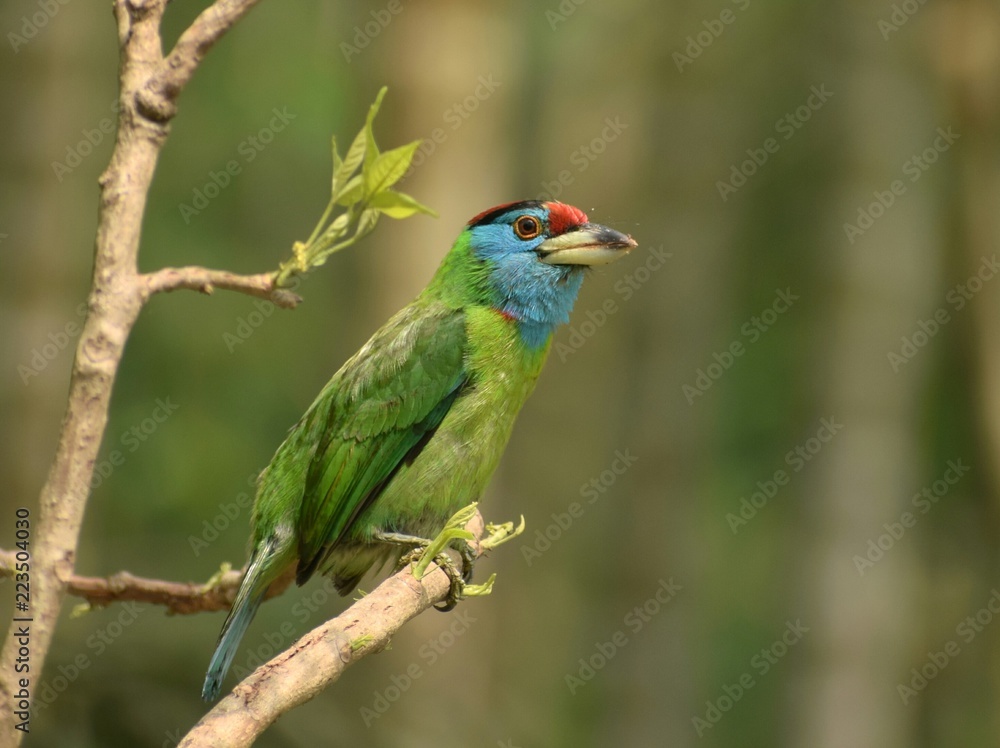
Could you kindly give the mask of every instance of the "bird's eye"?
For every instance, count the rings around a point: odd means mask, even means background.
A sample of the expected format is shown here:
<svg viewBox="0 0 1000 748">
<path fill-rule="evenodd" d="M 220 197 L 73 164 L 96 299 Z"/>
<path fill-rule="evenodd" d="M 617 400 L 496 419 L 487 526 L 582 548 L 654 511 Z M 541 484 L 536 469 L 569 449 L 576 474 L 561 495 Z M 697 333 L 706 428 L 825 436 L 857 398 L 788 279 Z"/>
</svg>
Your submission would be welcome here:
<svg viewBox="0 0 1000 748">
<path fill-rule="evenodd" d="M 518 218 L 514 224 L 514 231 L 519 238 L 525 240 L 532 239 L 538 236 L 541 232 L 541 226 L 539 221 L 536 217 L 529 215 L 525 215 Z"/>
</svg>

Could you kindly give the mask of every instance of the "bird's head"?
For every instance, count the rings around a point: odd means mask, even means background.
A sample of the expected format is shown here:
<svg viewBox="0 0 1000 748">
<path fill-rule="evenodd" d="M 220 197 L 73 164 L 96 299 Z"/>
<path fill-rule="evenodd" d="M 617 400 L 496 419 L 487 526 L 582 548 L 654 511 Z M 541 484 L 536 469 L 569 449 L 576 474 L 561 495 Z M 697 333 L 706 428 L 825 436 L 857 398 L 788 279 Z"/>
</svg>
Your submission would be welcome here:
<svg viewBox="0 0 1000 748">
<path fill-rule="evenodd" d="M 456 248 L 466 251 L 478 269 L 479 283 L 488 303 L 506 316 L 519 322 L 526 341 L 534 343 L 544 342 L 555 327 L 567 321 L 587 267 L 606 264 L 621 258 L 637 245 L 632 237 L 610 228 L 589 222 L 585 213 L 577 208 L 557 202 L 522 201 L 497 206 L 481 213 L 469 221 Z"/>
<path fill-rule="evenodd" d="M 473 246 L 479 255 L 489 261 L 527 266 L 536 263 L 565 268 L 555 272 L 561 274 L 576 267 L 608 264 L 620 258 L 637 245 L 631 237 L 604 226 L 590 223 L 585 213 L 578 208 L 557 202 L 522 201 L 497 206 L 475 216 L 468 224 Z"/>
</svg>

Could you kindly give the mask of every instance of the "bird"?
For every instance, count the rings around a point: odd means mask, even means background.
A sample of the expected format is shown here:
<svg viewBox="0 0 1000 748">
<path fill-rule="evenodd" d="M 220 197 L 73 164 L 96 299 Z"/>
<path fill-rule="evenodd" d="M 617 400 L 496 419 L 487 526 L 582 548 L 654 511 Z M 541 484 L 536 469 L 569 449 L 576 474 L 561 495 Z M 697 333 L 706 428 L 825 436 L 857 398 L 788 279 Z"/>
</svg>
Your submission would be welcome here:
<svg viewBox="0 0 1000 748">
<path fill-rule="evenodd" d="M 401 555 L 401 544 L 435 536 L 454 512 L 480 498 L 508 442 L 516 416 L 535 387 L 557 328 L 568 321 L 587 268 L 616 261 L 638 245 L 630 235 L 590 221 L 582 210 L 560 202 L 527 200 L 502 204 L 479 213 L 468 222 L 424 290 L 380 328 L 329 380 L 258 477 L 251 519 L 250 551 L 242 581 L 221 631 L 201 692 L 207 702 L 215 699 L 240 643 L 270 584 L 293 571 L 300 586 L 318 571 L 329 576 L 342 596 L 350 593 L 366 573 Z"/>
</svg>

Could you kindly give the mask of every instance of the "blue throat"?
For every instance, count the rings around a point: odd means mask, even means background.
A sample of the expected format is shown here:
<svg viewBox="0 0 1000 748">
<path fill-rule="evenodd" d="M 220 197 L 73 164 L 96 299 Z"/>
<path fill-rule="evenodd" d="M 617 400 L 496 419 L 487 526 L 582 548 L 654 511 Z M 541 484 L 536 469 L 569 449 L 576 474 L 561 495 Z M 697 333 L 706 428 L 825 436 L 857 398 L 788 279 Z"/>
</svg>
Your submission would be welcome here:
<svg viewBox="0 0 1000 748">
<path fill-rule="evenodd" d="M 523 342 L 531 349 L 536 349 L 546 344 L 556 327 L 567 322 L 583 280 L 584 270 L 582 266 L 550 265 L 540 262 L 531 245 L 513 248 L 507 238 L 510 226 L 496 225 L 474 227 L 471 248 L 475 255 L 486 262 L 489 269 L 487 280 L 492 296 L 492 306 L 516 321 Z"/>
<path fill-rule="evenodd" d="M 559 325 L 567 323 L 583 279 L 583 268 L 555 268 L 561 271 L 561 277 L 553 283 L 548 279 L 526 282 L 520 277 L 508 279 L 494 277 L 494 283 L 503 301 L 498 308 L 505 314 L 515 319 L 522 340 L 529 349 L 535 350 L 547 344 L 553 332 Z M 541 265 L 547 269 L 554 266 Z"/>
</svg>

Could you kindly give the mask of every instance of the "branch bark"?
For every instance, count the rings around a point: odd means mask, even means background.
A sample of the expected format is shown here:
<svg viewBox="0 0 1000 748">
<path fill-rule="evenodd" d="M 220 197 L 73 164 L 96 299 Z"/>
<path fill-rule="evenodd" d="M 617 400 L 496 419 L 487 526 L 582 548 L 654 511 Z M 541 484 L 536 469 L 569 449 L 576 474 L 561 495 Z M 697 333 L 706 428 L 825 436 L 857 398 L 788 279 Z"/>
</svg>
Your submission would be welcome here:
<svg viewBox="0 0 1000 748">
<path fill-rule="evenodd" d="M 183 267 L 181 268 L 166 268 L 142 276 L 146 298 L 155 294 L 183 289 L 193 290 L 211 295 L 215 288 L 233 291 L 269 300 L 284 308 L 294 308 L 301 302 L 301 298 L 287 289 L 274 287 L 274 273 L 265 273 L 253 275 L 239 275 L 226 271 L 197 267 Z"/>
<path fill-rule="evenodd" d="M 40 495 L 37 526 L 32 516 L 30 617 L 31 660 L 29 676 L 36 683 L 48 652 L 68 580 L 72 577 L 79 534 L 98 451 L 106 425 L 110 396 L 126 340 L 149 293 L 145 279 L 136 271 L 143 213 L 159 153 L 168 135 L 167 123 L 176 113 L 176 99 L 211 46 L 256 4 L 258 0 L 218 0 L 198 17 L 164 59 L 159 27 L 168 0 L 114 0 L 120 50 L 120 84 L 118 129 L 110 164 L 99 180 L 101 190 L 92 282 L 87 314 L 74 357 L 67 408 L 54 461 Z M 15 683 L 25 674 L 14 671 L 20 645 L 12 623 L 0 653 L 0 745 L 18 745 L 23 735 L 14 712 Z"/>
<path fill-rule="evenodd" d="M 171 52 L 138 92 L 137 98 L 138 104 L 144 115 L 155 121 L 167 122 L 177 114 L 176 102 L 180 93 L 189 81 L 211 47 L 255 6 L 260 0 L 217 0 L 212 5 L 205 9 L 179 38 Z M 131 0 L 134 6 L 159 5 L 161 16 L 164 0 Z"/>
<path fill-rule="evenodd" d="M 368 655 L 382 651 L 389 643 L 391 638 L 406 622 L 446 597 L 450 583 L 447 575 L 436 566 L 432 566 L 421 580 L 415 580 L 408 567 L 396 573 L 340 615 L 307 633 L 286 650 L 258 668 L 239 684 L 196 724 L 179 744 L 177 748 L 238 748 L 251 745 L 261 733 L 280 716 L 313 698 L 334 682 L 353 664 Z"/>
<path fill-rule="evenodd" d="M 101 607 L 118 602 L 134 601 L 164 606 L 169 614 L 188 614 L 226 610 L 231 606 L 244 573 L 239 570 L 230 570 L 207 583 L 175 582 L 136 576 L 125 570 L 107 577 L 70 576 L 65 583 L 65 593 L 82 598 L 92 606 Z M 0 577 L 14 575 L 14 553 L 0 549 Z M 286 589 L 294 578 L 294 574 L 289 574 L 272 584 L 267 593 L 267 599 L 280 594 Z"/>
<path fill-rule="evenodd" d="M 262 665 L 241 682 L 193 727 L 178 748 L 237 748 L 251 745 L 279 716 L 308 701 L 339 679 L 348 667 L 367 656 L 382 651 L 405 623 L 447 597 L 451 580 L 437 565 L 431 565 L 420 580 L 414 578 L 411 565 L 397 572 L 341 614 L 315 628 L 283 652 Z M 226 609 L 231 605 L 243 573 L 231 570 L 212 584 L 175 583 L 136 577 L 124 571 L 107 578 L 73 576 L 67 582 L 66 591 L 99 606 L 122 601 L 139 601 L 166 606 L 168 612 L 183 614 Z M 483 554 L 479 541 L 484 531 L 484 521 L 478 512 L 466 527 L 474 534 L 473 549 L 477 557 Z M 14 554 L 0 548 L 0 575 L 9 576 L 13 571 Z M 293 579 L 293 572 L 275 582 L 268 591 L 268 599 L 283 592 Z"/>
</svg>

